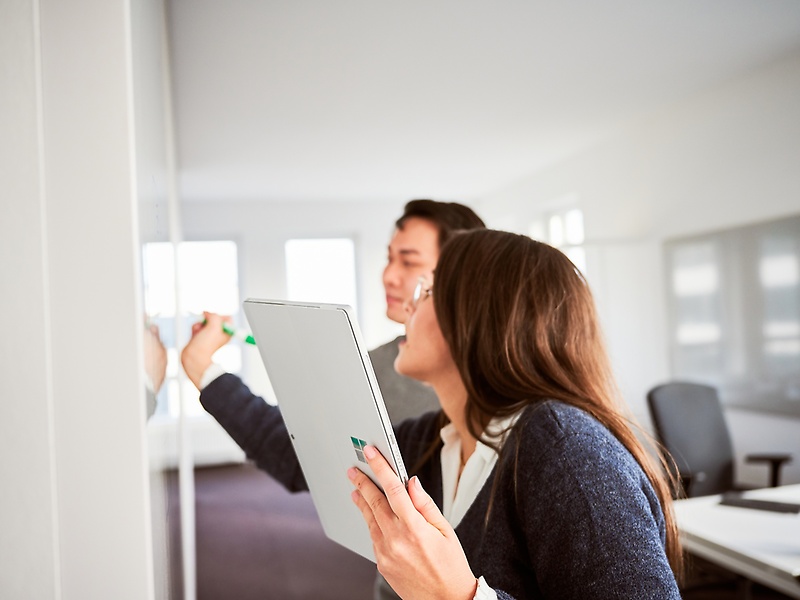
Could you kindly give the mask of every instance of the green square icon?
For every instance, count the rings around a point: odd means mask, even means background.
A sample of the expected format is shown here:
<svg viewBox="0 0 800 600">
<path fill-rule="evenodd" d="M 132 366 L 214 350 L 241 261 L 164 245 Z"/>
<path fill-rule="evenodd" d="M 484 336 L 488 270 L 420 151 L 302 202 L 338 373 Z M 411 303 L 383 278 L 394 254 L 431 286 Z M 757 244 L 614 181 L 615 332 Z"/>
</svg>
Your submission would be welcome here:
<svg viewBox="0 0 800 600">
<path fill-rule="evenodd" d="M 363 450 L 366 445 L 365 441 L 355 437 L 351 437 L 351 442 L 355 451 L 358 461 L 366 463 L 366 460 L 363 453 Z"/>
</svg>

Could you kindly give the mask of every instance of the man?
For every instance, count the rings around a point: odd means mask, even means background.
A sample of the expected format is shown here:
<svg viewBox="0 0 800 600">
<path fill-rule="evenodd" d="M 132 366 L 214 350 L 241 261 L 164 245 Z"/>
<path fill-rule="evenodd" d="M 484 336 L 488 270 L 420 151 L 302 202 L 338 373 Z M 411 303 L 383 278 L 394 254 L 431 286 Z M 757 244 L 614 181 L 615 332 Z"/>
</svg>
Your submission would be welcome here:
<svg viewBox="0 0 800 600">
<path fill-rule="evenodd" d="M 404 323 L 406 318 L 405 302 L 410 299 L 421 275 L 433 282 L 433 274 L 441 247 L 455 231 L 486 227 L 483 222 L 470 208 L 460 204 L 440 202 L 429 200 L 413 200 L 406 204 L 403 215 L 395 223 L 396 227 L 389 245 L 387 264 L 382 274 L 387 306 L 386 313 L 388 318 L 398 323 Z M 396 424 L 404 419 L 417 416 L 431 410 L 439 410 L 438 401 L 431 388 L 417 381 L 401 375 L 393 369 L 403 335 L 395 339 L 373 350 L 369 353 L 380 388 L 392 422 Z"/>
<path fill-rule="evenodd" d="M 412 200 L 406 204 L 403 215 L 399 218 L 388 248 L 388 261 L 383 274 L 388 319 L 404 324 L 406 317 L 405 304 L 411 297 L 421 275 L 432 281 L 441 246 L 457 231 L 485 227 L 483 221 L 469 208 L 461 204 L 422 200 Z M 258 416 L 237 411 L 236 400 L 245 384 L 235 376 L 227 374 L 212 361 L 212 354 L 231 339 L 222 330 L 223 317 L 206 312 L 204 322 L 193 325 L 191 339 L 182 352 L 181 359 L 186 374 L 201 392 L 200 400 L 204 407 L 246 452 L 257 442 Z M 438 401 L 432 389 L 416 381 L 398 374 L 394 369 L 394 361 L 398 354 L 401 336 L 369 352 L 378 382 L 392 423 L 433 410 L 439 410 Z M 379 575 L 375 589 L 376 598 L 385 599 L 397 597 Z"/>
</svg>

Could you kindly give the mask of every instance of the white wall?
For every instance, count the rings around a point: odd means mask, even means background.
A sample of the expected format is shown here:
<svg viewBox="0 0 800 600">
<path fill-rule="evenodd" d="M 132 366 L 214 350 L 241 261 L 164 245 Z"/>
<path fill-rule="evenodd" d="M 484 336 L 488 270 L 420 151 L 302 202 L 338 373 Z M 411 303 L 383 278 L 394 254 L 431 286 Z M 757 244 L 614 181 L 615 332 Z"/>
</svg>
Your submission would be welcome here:
<svg viewBox="0 0 800 600">
<path fill-rule="evenodd" d="M 600 145 L 480 200 L 479 211 L 491 220 L 525 233 L 530 220 L 547 208 L 560 205 L 568 197 L 576 198 L 584 211 L 588 251 L 588 276 L 594 288 L 622 392 L 637 414 L 646 421 L 645 394 L 650 387 L 669 378 L 661 244 L 666 238 L 757 222 L 800 212 L 800 52 L 758 71 L 661 111 Z M 800 419 L 731 410 L 727 412 L 738 456 L 759 450 L 792 451 L 796 459 L 785 472 L 785 482 L 800 482 Z M 757 485 L 766 483 L 763 467 L 740 465 L 741 480 Z"/>
<path fill-rule="evenodd" d="M 0 502 L 0 597 L 19 599 L 153 598 L 153 580 L 147 478 L 144 442 L 144 403 L 140 331 L 141 309 L 138 292 L 138 234 L 136 230 L 128 2 L 124 0 L 78 0 L 67 4 L 56 0 L 19 0 L 0 4 L 0 98 L 0 160 L 2 164 L 2 215 L 0 230 L 3 292 L 0 296 L 0 312 L 5 315 L 0 366 L 4 389 L 4 414 L 0 424 L 3 490 Z"/>
</svg>

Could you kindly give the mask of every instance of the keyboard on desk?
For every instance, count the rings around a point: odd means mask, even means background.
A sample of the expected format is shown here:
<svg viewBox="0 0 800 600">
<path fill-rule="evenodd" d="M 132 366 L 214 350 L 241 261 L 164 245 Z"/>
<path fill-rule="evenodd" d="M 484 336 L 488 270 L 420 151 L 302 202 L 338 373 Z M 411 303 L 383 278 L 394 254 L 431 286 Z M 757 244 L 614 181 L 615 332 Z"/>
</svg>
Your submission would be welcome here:
<svg viewBox="0 0 800 600">
<path fill-rule="evenodd" d="M 774 512 L 800 514 L 800 504 L 755 499 L 743 497 L 740 492 L 730 492 L 723 495 L 720 504 L 723 505 L 769 511 Z"/>
</svg>

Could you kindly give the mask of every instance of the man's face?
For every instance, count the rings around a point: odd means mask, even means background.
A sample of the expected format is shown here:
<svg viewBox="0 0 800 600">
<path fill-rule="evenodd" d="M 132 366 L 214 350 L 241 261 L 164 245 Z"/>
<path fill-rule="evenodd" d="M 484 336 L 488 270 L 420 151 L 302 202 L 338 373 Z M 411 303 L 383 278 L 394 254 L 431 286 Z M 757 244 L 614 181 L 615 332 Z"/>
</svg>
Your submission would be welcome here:
<svg viewBox="0 0 800 600">
<path fill-rule="evenodd" d="M 404 305 L 411 297 L 420 276 L 425 276 L 429 281 L 433 282 L 433 274 L 439 255 L 438 230 L 431 222 L 420 218 L 409 218 L 404 224 L 403 229 L 396 229 L 388 247 L 388 262 L 383 274 L 383 279 L 387 304 L 387 317 L 395 322 L 404 323 L 407 316 Z"/>
</svg>

